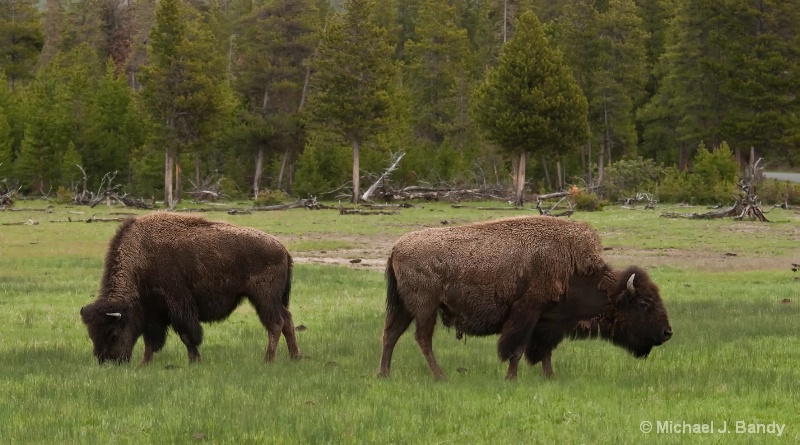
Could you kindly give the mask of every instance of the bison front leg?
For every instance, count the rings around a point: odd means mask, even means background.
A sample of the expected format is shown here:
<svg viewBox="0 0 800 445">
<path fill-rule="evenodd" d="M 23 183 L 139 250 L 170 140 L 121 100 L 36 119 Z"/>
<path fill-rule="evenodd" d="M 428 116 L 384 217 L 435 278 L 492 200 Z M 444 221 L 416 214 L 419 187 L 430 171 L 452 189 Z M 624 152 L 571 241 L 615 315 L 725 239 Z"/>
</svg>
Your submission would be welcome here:
<svg viewBox="0 0 800 445">
<path fill-rule="evenodd" d="M 542 359 L 542 367 L 544 374 L 546 378 L 553 378 L 553 372 L 551 360 L 552 350 L 548 350 L 544 355 Z"/>
<path fill-rule="evenodd" d="M 417 316 L 417 328 L 415 334 L 415 338 L 436 380 L 441 380 L 446 377 L 439 365 L 432 350 L 432 340 L 437 318 L 436 311 L 433 314 L 423 318 Z"/>
<path fill-rule="evenodd" d="M 195 363 L 201 361 L 201 356 L 199 352 L 199 347 L 202 342 L 203 335 L 203 331 L 199 321 L 196 319 L 185 318 L 177 320 L 173 317 L 172 324 L 174 329 L 179 336 L 181 340 L 187 348 L 188 356 L 190 363 Z"/>
<path fill-rule="evenodd" d="M 161 350 L 165 344 L 167 333 L 167 324 L 163 323 L 150 323 L 143 332 L 143 336 L 145 347 L 144 355 L 140 365 L 148 365 L 152 360 L 153 354 Z"/>
<path fill-rule="evenodd" d="M 501 360 L 509 360 L 509 365 L 506 377 L 507 381 L 516 379 L 519 362 L 523 355 L 531 339 L 534 328 L 543 310 L 535 306 L 526 305 L 524 301 L 518 301 L 512 308 L 510 317 L 504 324 L 498 342 L 498 354 Z"/>
</svg>

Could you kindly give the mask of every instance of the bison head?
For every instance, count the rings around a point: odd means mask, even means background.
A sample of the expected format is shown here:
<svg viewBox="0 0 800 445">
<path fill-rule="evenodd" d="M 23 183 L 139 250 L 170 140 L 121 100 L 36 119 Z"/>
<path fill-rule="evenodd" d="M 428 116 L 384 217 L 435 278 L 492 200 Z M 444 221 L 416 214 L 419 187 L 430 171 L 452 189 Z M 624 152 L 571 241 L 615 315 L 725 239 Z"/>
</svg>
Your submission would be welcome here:
<svg viewBox="0 0 800 445">
<path fill-rule="evenodd" d="M 654 347 L 662 344 L 670 339 L 672 335 L 672 329 L 669 322 L 667 311 L 660 296 L 659 289 L 650 279 L 646 272 L 636 267 L 632 267 L 622 272 L 617 274 L 617 279 L 611 294 L 611 306 L 601 318 L 601 336 L 610 340 L 616 345 L 624 348 L 638 358 L 646 358 Z"/>
<path fill-rule="evenodd" d="M 130 307 L 118 302 L 103 300 L 99 300 L 80 309 L 82 319 L 88 330 L 89 335 L 93 343 L 93 353 L 101 364 L 107 361 L 111 361 L 115 363 L 129 362 L 136 341 L 140 333 L 139 324 Z"/>
</svg>

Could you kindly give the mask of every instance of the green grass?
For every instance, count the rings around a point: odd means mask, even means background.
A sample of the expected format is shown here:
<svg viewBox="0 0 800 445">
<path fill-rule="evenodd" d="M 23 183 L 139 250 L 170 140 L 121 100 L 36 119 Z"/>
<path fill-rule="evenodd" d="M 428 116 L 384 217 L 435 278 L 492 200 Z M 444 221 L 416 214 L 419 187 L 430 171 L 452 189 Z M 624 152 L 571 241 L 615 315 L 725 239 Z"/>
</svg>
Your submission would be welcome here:
<svg viewBox="0 0 800 445">
<path fill-rule="evenodd" d="M 204 325 L 203 363 L 189 366 L 183 343 L 172 333 L 151 366 L 97 366 L 78 310 L 96 296 L 107 242 L 117 228 L 115 223 L 53 223 L 82 208 L 56 208 L 52 214 L 37 212 L 0 212 L 0 223 L 38 219 L 36 226 L 0 226 L 0 443 L 542 443 L 547 444 L 800 443 L 800 415 L 796 406 L 800 393 L 800 275 L 784 266 L 709 271 L 695 263 L 668 262 L 649 269 L 669 309 L 675 337 L 642 362 L 600 341 L 566 342 L 553 355 L 556 379 L 545 380 L 540 367 L 522 366 L 517 382 L 505 382 L 505 365 L 496 359 L 496 337 L 456 340 L 454 331 L 439 329 L 433 348 L 449 380 L 435 383 L 413 339 L 413 328 L 402 337 L 395 352 L 391 379 L 376 379 L 384 305 L 384 283 L 381 271 L 335 266 L 296 264 L 291 307 L 296 324 L 307 327 L 297 335 L 304 360 L 289 362 L 283 340 L 276 363 L 262 364 L 267 337 L 250 305 L 244 304 L 225 322 Z M 754 265 L 779 255 L 800 260 L 800 220 L 794 212 L 770 213 L 775 223 L 761 225 L 747 222 L 666 220 L 651 212 L 608 209 L 598 213 L 577 213 L 574 217 L 592 222 L 613 252 L 624 249 L 704 254 L 731 252 L 752 256 Z M 340 216 L 338 212 L 297 210 L 233 216 L 220 212 L 206 216 L 270 231 L 304 254 L 363 246 L 380 236 L 393 237 L 417 228 L 440 226 L 443 219 L 456 224 L 523 213 L 453 209 L 443 203 L 381 216 Z M 730 434 L 643 434 L 639 429 L 641 421 L 729 424 Z M 766 434 L 736 434 L 734 421 L 786 424 L 782 437 Z M 141 340 L 134 351 L 134 363 L 142 357 Z"/>
</svg>

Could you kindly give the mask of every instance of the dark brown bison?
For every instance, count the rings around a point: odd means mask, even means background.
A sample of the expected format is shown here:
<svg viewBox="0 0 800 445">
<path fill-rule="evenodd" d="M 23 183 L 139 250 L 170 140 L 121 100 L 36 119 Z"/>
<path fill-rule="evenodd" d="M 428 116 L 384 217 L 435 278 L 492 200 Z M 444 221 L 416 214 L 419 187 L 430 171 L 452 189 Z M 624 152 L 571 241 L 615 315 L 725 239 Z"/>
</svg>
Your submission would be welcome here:
<svg viewBox="0 0 800 445">
<path fill-rule="evenodd" d="M 252 303 L 268 333 L 268 344 L 265 361 L 274 360 L 281 332 L 285 337 L 291 358 L 298 358 L 299 354 L 289 303 L 292 271 L 292 258 L 282 244 L 274 237 L 258 230 L 209 221 L 202 218 L 169 213 L 154 213 L 140 218 L 128 218 L 123 222 L 110 242 L 98 297 L 94 302 L 82 308 L 80 312 L 94 346 L 94 354 L 99 361 L 129 362 L 137 339 L 143 335 L 145 347 L 142 364 L 150 363 L 154 353 L 162 349 L 170 325 L 187 347 L 190 362 L 199 361 L 203 331 L 200 323 L 226 319 L 245 297 Z"/>
<path fill-rule="evenodd" d="M 406 234 L 395 243 L 387 263 L 387 313 L 382 339 L 383 346 L 379 375 L 389 376 L 393 348 L 412 321 L 416 320 L 415 338 L 435 378 L 445 377 L 432 351 L 432 337 L 438 316 L 447 327 L 455 327 L 458 333 L 477 336 L 499 334 L 498 351 L 500 359 L 509 361 L 507 379 L 516 378 L 519 361 L 526 352 L 533 363 L 546 357 L 549 367 L 549 353 L 579 321 L 606 314 L 612 319 L 613 331 L 610 335 L 615 343 L 623 346 L 639 357 L 646 357 L 652 348 L 668 340 L 673 333 L 657 287 L 643 270 L 634 267 L 615 271 L 601 257 L 602 248 L 599 237 L 587 224 L 549 217 L 519 217 L 457 227 L 428 229 Z"/>
</svg>

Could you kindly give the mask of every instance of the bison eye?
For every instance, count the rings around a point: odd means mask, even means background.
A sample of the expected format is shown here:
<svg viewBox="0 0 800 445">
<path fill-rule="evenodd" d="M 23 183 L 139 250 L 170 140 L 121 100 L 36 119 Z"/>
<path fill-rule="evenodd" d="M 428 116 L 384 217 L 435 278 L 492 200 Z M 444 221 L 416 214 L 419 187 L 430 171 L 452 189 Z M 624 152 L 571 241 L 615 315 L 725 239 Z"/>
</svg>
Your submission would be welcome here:
<svg viewBox="0 0 800 445">
<path fill-rule="evenodd" d="M 643 310 L 648 310 L 650 306 L 649 302 L 645 300 L 639 300 L 638 303 L 638 307 Z"/>
</svg>

